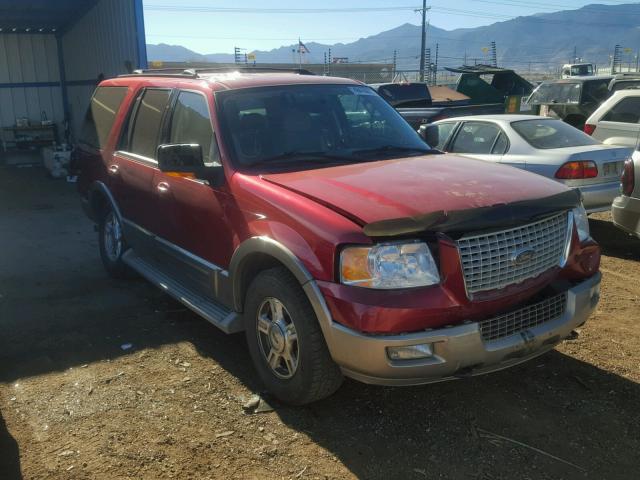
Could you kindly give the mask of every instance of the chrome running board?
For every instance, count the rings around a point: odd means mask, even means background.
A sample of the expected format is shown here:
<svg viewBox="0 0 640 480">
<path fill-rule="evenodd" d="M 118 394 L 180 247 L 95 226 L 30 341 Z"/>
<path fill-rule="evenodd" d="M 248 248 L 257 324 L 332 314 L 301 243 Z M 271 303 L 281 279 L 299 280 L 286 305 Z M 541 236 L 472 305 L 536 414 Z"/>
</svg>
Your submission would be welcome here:
<svg viewBox="0 0 640 480">
<path fill-rule="evenodd" d="M 131 249 L 122 256 L 123 262 L 147 280 L 159 287 L 171 296 L 227 334 L 241 332 L 244 328 L 241 316 L 236 312 L 182 285 L 161 271 L 154 263 L 142 258 Z"/>
</svg>

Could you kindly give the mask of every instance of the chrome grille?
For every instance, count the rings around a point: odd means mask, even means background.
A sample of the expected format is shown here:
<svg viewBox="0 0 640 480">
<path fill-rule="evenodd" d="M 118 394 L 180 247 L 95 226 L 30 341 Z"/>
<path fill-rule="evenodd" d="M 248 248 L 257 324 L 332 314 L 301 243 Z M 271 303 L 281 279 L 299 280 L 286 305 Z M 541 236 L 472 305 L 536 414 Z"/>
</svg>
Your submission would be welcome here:
<svg viewBox="0 0 640 480">
<path fill-rule="evenodd" d="M 506 314 L 480 322 L 481 335 L 484 340 L 493 340 L 512 335 L 554 319 L 558 318 L 564 314 L 566 306 L 567 296 L 565 292 L 559 295 Z"/>
<path fill-rule="evenodd" d="M 469 296 L 477 292 L 497 289 L 535 277 L 561 263 L 568 238 L 568 213 L 564 212 L 533 223 L 511 229 L 458 239 L 457 245 L 460 255 L 467 292 Z M 533 250 L 532 258 L 519 264 L 514 260 L 514 256 L 525 250 Z"/>
</svg>

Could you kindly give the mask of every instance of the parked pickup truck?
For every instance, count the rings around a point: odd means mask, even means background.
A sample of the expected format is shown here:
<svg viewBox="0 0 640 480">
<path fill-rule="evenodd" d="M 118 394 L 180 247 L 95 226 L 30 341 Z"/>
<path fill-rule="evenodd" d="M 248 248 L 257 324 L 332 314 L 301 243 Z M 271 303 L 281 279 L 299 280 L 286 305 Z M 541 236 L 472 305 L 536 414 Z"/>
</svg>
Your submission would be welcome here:
<svg viewBox="0 0 640 480">
<path fill-rule="evenodd" d="M 450 89 L 453 98 L 445 101 L 434 101 L 431 95 L 429 86 L 425 83 L 413 82 L 370 84 L 373 89 L 393 106 L 408 123 L 416 130 L 422 125 L 431 123 L 438 120 L 460 116 L 504 113 L 505 107 L 503 102 L 474 105 L 468 97 Z M 435 87 L 443 89 L 448 87 Z"/>
<path fill-rule="evenodd" d="M 348 79 L 238 69 L 233 71 L 140 72 L 101 82 L 91 101 L 82 138 L 74 154 L 74 166 L 80 170 L 78 185 L 86 212 L 98 225 L 100 255 L 108 274 L 120 278 L 134 270 L 226 333 L 245 332 L 248 350 L 260 378 L 273 394 L 290 404 L 304 404 L 328 396 L 340 386 L 344 375 L 372 384 L 411 385 L 482 374 L 512 366 L 546 352 L 586 321 L 598 302 L 600 247 L 590 238 L 586 214 L 578 195 L 559 183 L 519 169 L 439 153 L 430 149 L 390 105 L 368 87 Z"/>
</svg>

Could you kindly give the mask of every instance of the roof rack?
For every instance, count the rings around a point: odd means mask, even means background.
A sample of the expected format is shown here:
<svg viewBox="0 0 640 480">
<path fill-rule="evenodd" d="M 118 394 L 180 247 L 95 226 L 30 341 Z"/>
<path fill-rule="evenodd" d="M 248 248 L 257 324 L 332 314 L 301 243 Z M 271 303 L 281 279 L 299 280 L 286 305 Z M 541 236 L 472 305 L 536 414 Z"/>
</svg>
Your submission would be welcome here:
<svg viewBox="0 0 640 480">
<path fill-rule="evenodd" d="M 131 77 L 142 76 L 165 77 L 196 78 L 202 78 L 202 74 L 213 73 L 238 72 L 247 73 L 294 73 L 300 75 L 315 75 L 310 71 L 305 69 L 299 68 L 286 69 L 282 68 L 260 67 L 239 66 L 237 67 L 220 67 L 188 68 L 189 69 L 180 68 L 137 69 L 130 74 L 119 75 L 119 77 Z"/>
</svg>

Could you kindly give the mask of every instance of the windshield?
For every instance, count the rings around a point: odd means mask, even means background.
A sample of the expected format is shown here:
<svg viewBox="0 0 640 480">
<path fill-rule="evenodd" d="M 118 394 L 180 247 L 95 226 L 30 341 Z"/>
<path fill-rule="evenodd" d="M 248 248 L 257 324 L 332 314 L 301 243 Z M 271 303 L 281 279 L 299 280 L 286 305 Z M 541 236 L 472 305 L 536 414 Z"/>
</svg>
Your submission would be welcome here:
<svg viewBox="0 0 640 480">
<path fill-rule="evenodd" d="M 530 104 L 578 104 L 580 101 L 581 87 L 582 83 L 564 83 L 541 83 L 538 87 L 532 94 L 528 102 Z"/>
<path fill-rule="evenodd" d="M 515 121 L 511 123 L 512 128 L 526 141 L 533 147 L 537 149 L 549 149 L 590 145 L 594 145 L 599 144 L 599 142 L 578 129 L 559 120 L 533 119 L 535 120 L 525 120 Z"/>
<path fill-rule="evenodd" d="M 636 89 L 640 88 L 640 79 L 636 80 L 632 80 L 616 81 L 613 84 L 611 91 L 613 92 L 621 90 L 630 89 Z"/>
<path fill-rule="evenodd" d="M 229 146 L 233 149 L 233 156 L 239 167 L 273 167 L 286 165 L 295 168 L 327 166 L 337 163 L 349 163 L 429 153 L 430 149 L 410 126 L 394 109 L 369 87 L 356 85 L 288 85 L 283 86 L 242 89 L 219 92 L 216 97 Z"/>
<path fill-rule="evenodd" d="M 571 66 L 571 75 L 574 76 L 589 76 L 593 75 L 593 67 L 590 63 L 585 65 L 575 65 Z"/>
</svg>

